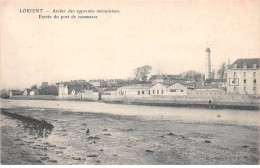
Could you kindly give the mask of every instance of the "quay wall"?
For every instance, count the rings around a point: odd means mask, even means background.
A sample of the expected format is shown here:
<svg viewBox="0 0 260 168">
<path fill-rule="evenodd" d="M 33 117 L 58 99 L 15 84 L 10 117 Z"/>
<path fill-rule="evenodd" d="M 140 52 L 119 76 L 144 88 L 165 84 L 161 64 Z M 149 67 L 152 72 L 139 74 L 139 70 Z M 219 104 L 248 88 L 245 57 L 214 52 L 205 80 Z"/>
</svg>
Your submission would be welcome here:
<svg viewBox="0 0 260 168">
<path fill-rule="evenodd" d="M 203 97 L 199 97 L 177 96 L 161 96 L 139 97 L 130 97 L 114 95 L 101 95 L 101 102 L 109 103 L 132 104 L 138 105 L 161 106 L 187 107 L 193 107 L 216 108 L 222 108 L 241 109 L 260 110 L 260 99 L 251 99 L 247 97 L 231 98 L 225 98 Z M 33 100 L 52 100 L 75 101 L 98 101 L 97 95 L 93 96 L 96 98 L 79 98 L 75 97 L 65 98 L 59 98 L 58 96 L 46 95 L 37 95 L 33 96 L 13 96 L 9 99 Z"/>
<path fill-rule="evenodd" d="M 140 97 L 136 97 L 116 96 L 112 96 L 104 95 L 106 96 L 102 96 L 101 100 L 104 102 L 109 103 L 114 103 L 131 104 L 140 105 L 161 106 L 165 106 L 186 107 L 195 107 L 216 108 L 225 108 L 238 109 L 242 109 L 259 110 L 260 108 L 260 103 L 259 99 L 255 99 L 243 98 L 241 97 L 236 99 L 232 98 L 218 99 L 219 98 L 209 97 L 196 97 L 178 96 L 180 97 L 172 96 L 160 96 Z"/>
<path fill-rule="evenodd" d="M 71 96 L 67 98 L 61 98 L 57 96 L 49 95 L 42 95 L 28 96 L 21 95 L 17 96 L 13 96 L 9 98 L 11 99 L 18 100 L 56 100 L 73 101 L 97 101 L 98 99 L 98 95 L 94 95 L 93 97 L 81 97 Z"/>
</svg>

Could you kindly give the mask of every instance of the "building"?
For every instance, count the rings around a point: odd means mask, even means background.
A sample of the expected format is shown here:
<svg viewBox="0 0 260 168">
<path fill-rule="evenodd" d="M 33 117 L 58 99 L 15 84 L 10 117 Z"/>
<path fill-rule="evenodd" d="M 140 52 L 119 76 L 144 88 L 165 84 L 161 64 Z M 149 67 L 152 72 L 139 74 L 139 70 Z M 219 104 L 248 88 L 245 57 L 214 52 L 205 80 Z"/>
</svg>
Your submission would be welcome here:
<svg viewBox="0 0 260 168">
<path fill-rule="evenodd" d="M 250 59 L 237 59 L 232 65 L 228 67 L 227 72 L 227 92 L 239 94 L 259 95 L 260 93 L 260 80 L 259 82 L 260 76 L 260 58 L 252 58 Z"/>
<path fill-rule="evenodd" d="M 136 97 L 145 96 L 149 96 L 150 94 L 150 89 L 152 85 L 150 84 L 135 84 L 137 85 L 125 86 L 121 87 L 117 89 L 117 92 L 119 96 Z"/>
<path fill-rule="evenodd" d="M 20 95 L 23 93 L 19 90 L 9 90 L 9 97 Z"/>
<path fill-rule="evenodd" d="M 76 93 L 76 98 L 79 99 L 94 100 L 98 100 L 99 98 L 99 93 L 97 92 L 92 91 L 94 90 L 81 90 Z"/>
<path fill-rule="evenodd" d="M 193 89 L 194 87 L 193 85 L 185 84 L 176 83 L 174 84 L 173 84 L 167 87 L 166 93 L 167 95 L 178 96 L 186 96 L 188 92 L 188 90 Z"/>
<path fill-rule="evenodd" d="M 100 88 L 108 87 L 108 82 L 102 79 L 99 79 L 95 80 L 89 80 L 88 82 L 94 86 L 97 87 L 102 87 Z"/>
<path fill-rule="evenodd" d="M 169 85 L 164 84 L 159 82 L 160 83 L 157 83 L 151 86 L 150 89 L 150 94 L 153 95 L 162 95 L 166 94 L 166 90 L 168 86 Z"/>
<path fill-rule="evenodd" d="M 219 88 L 224 90 L 227 91 L 227 79 L 212 79 L 211 82 L 213 84 L 218 84 Z"/>
<path fill-rule="evenodd" d="M 25 89 L 23 92 L 24 97 L 25 96 L 30 95 L 30 91 L 33 89 Z"/>
<path fill-rule="evenodd" d="M 34 96 L 39 94 L 39 91 L 36 89 L 32 89 L 29 93 L 30 96 Z"/>
<path fill-rule="evenodd" d="M 99 92 L 98 94 L 96 87 L 91 84 L 87 82 L 84 80 L 73 80 L 69 82 L 63 82 L 57 83 L 58 87 L 58 97 L 61 99 L 91 99 L 92 101 L 92 97 L 94 99 L 98 99 L 99 97 Z"/>
<path fill-rule="evenodd" d="M 68 98 L 68 89 L 67 85 L 66 85 L 62 83 L 61 82 L 58 86 L 58 97 L 63 99 Z"/>
<path fill-rule="evenodd" d="M 160 83 L 152 84 L 139 84 L 128 86 L 124 86 L 117 89 L 117 92 L 119 96 L 132 97 L 141 97 L 160 96 L 183 96 L 187 95 L 187 90 L 192 89 L 195 87 L 192 85 L 187 84 L 175 83 L 171 85 L 167 85 L 159 82 Z"/>
<path fill-rule="evenodd" d="M 161 83 L 169 85 L 173 84 L 177 82 L 181 83 L 185 83 L 186 82 L 186 78 L 185 80 L 181 75 L 152 75 L 149 80 L 152 84 Z"/>
</svg>

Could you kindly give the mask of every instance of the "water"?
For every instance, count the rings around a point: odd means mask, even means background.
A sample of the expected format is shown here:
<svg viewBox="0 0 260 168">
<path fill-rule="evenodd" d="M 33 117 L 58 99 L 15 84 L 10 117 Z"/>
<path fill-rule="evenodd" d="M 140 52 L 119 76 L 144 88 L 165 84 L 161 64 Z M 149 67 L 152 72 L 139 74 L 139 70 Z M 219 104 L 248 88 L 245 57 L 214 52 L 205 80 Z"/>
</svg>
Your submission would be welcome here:
<svg viewBox="0 0 260 168">
<path fill-rule="evenodd" d="M 1 99 L 1 106 L 5 108 L 20 107 L 46 108 L 66 110 L 70 110 L 74 112 L 82 112 L 103 113 L 107 113 L 116 115 L 129 116 L 135 116 L 147 119 L 162 120 L 183 120 L 189 122 L 214 122 L 236 124 L 246 125 L 259 126 L 260 122 L 259 120 L 260 116 L 260 111 L 241 110 L 223 109 L 183 108 L 177 107 L 145 106 L 135 105 L 113 104 L 109 104 L 98 102 L 72 101 L 65 101 L 31 100 L 11 100 Z"/>
</svg>

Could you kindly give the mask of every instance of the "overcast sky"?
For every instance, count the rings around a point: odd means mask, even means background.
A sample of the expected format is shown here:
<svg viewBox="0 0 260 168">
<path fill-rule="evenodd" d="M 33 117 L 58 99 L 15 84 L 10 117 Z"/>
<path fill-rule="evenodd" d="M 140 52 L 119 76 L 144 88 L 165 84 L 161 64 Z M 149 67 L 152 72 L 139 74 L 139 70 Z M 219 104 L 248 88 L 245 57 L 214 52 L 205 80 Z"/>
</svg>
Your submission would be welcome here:
<svg viewBox="0 0 260 168">
<path fill-rule="evenodd" d="M 43 1 L 39 3 L 32 1 L 10 1 L 2 1 L 1 32 L 1 87 L 22 89 L 46 81 L 51 83 L 68 80 L 77 79 L 118 78 L 125 78 L 133 76 L 133 68 L 144 65 L 151 65 L 153 69 L 152 74 L 157 74 L 159 64 L 161 72 L 169 74 L 177 74 L 184 71 L 193 70 L 204 72 L 206 59 L 205 51 L 207 46 L 211 49 L 212 68 L 217 69 L 221 63 L 230 59 L 231 63 L 238 58 L 259 58 L 260 50 L 260 0 L 230 0 L 226 1 L 218 0 L 207 1 L 203 0 L 153 1 L 148 2 L 131 0 L 122 2 L 116 1 L 65 1 L 53 2 Z M 98 14 L 98 19 L 64 20 L 59 20 L 38 19 L 38 14 L 20 14 L 18 10 L 25 8 L 41 8 L 45 10 L 60 9 L 115 9 L 120 10 L 120 14 Z"/>
</svg>

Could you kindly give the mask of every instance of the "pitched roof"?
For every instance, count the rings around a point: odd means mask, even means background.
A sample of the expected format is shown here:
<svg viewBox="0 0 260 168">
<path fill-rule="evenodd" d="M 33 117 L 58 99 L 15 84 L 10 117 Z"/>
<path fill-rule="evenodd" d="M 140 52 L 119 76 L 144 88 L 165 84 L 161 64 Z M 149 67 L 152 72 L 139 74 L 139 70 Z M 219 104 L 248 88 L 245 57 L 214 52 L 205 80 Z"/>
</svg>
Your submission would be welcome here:
<svg viewBox="0 0 260 168">
<path fill-rule="evenodd" d="M 255 67 L 260 68 L 260 58 L 251 58 L 249 59 L 238 59 L 231 65 L 237 64 L 237 68 L 243 68 L 244 62 L 247 66 L 247 68 L 253 68 L 254 63 L 255 64 L 258 65 Z M 230 67 L 233 68 L 233 66 Z"/>
<path fill-rule="evenodd" d="M 169 87 L 176 84 L 179 84 L 183 86 L 188 88 L 189 89 L 193 89 L 194 87 L 194 85 L 192 84 L 183 83 L 179 82 L 176 82 L 168 86 Z"/>
<path fill-rule="evenodd" d="M 151 87 L 156 86 L 154 85 L 160 84 L 164 86 L 165 87 L 166 87 L 170 86 L 161 82 L 159 82 L 157 83 L 152 85 Z"/>
<path fill-rule="evenodd" d="M 183 78 L 179 75 L 152 75 L 149 80 L 152 81 L 150 80 L 163 79 L 181 79 Z"/>
<path fill-rule="evenodd" d="M 227 79 L 212 79 L 212 82 L 227 82 Z"/>
<path fill-rule="evenodd" d="M 137 84 L 135 85 L 123 86 L 117 89 L 150 89 L 150 87 L 154 85 L 151 84 Z"/>
</svg>

